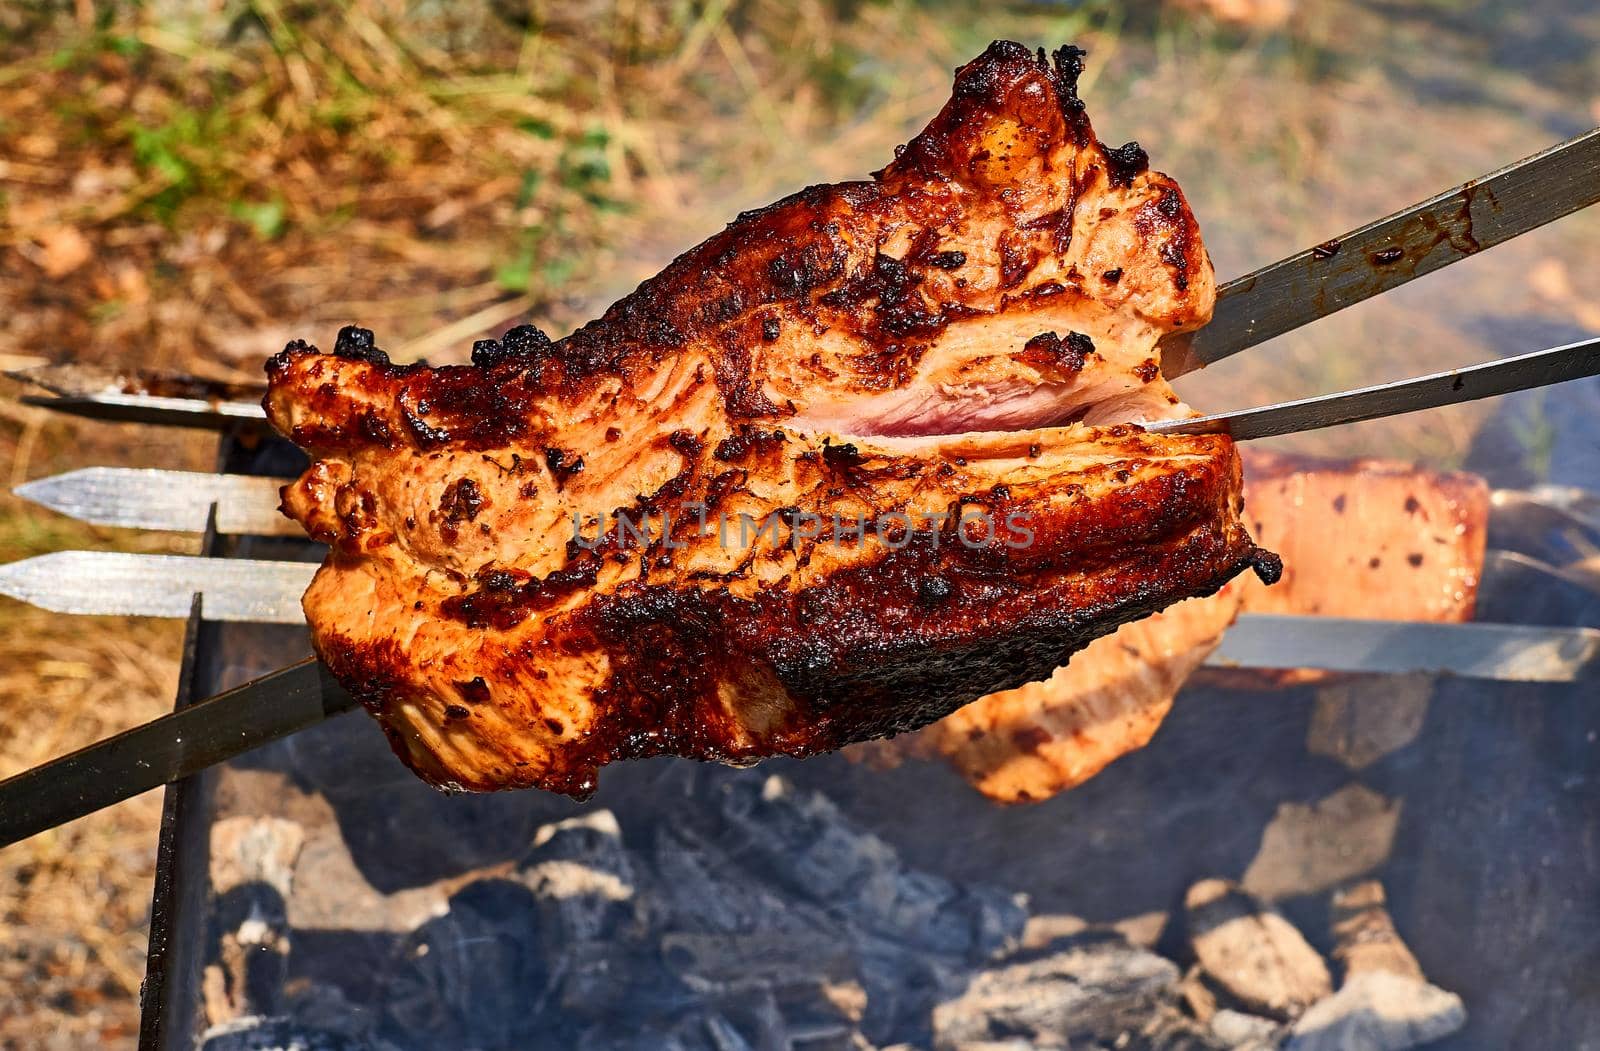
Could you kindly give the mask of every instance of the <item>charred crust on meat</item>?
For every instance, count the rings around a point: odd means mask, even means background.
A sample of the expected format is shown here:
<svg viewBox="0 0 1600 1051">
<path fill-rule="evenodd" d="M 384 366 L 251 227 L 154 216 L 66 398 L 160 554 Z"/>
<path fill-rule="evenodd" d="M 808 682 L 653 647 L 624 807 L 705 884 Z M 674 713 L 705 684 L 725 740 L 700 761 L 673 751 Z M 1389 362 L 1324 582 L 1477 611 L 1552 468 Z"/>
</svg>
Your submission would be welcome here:
<svg viewBox="0 0 1600 1051">
<path fill-rule="evenodd" d="M 494 570 L 477 575 L 477 590 L 447 598 L 440 605 L 445 616 L 459 621 L 473 629 L 491 628 L 506 631 L 517 626 L 537 611 L 545 608 L 581 589 L 592 587 L 598 578 L 599 562 L 595 559 L 587 559 L 579 563 L 537 578 L 521 572 Z"/>
<path fill-rule="evenodd" d="M 1169 242 L 1160 248 L 1160 259 L 1173 270 L 1173 281 L 1178 290 L 1183 291 L 1188 288 L 1188 259 L 1181 245 L 1174 242 Z"/>
<path fill-rule="evenodd" d="M 1243 567 L 1272 559 L 1202 510 L 1227 497 L 1232 462 L 1215 459 L 1138 481 L 1052 523 L 1065 538 L 1072 572 L 1058 580 L 1021 581 L 999 545 L 969 547 L 928 532 L 910 532 L 905 546 L 835 572 L 800 592 L 762 588 L 749 598 L 737 598 L 724 586 L 638 580 L 553 614 L 551 647 L 598 648 L 611 668 L 590 699 L 599 720 L 575 735 L 562 726 L 559 758 L 518 781 L 581 797 L 594 789 L 598 766 L 615 760 L 670 753 L 738 762 L 769 754 L 810 755 L 859 739 L 913 729 L 986 692 L 1048 674 L 1061 658 L 1117 624 L 1160 607 L 1177 595 L 1213 592 Z M 602 560 L 578 551 L 572 565 L 543 577 L 493 564 L 474 574 L 464 593 L 442 602 L 443 615 L 478 631 L 506 631 L 595 583 Z M 334 657 L 338 674 L 361 677 L 359 696 L 385 719 L 388 703 L 407 694 L 404 654 L 383 644 L 353 645 L 333 633 L 319 637 L 319 651 Z M 756 741 L 740 735 L 718 696 L 719 684 L 753 675 L 792 698 L 792 709 Z M 1100 567 L 1116 569 L 1088 602 L 1072 580 Z M 470 681 L 452 683 L 463 705 L 483 703 L 488 691 Z M 998 482 L 977 495 L 992 506 L 1018 499 L 1011 486 Z M 1031 626 L 1022 634 L 1005 627 L 1020 614 Z M 1190 439 L 1203 447 L 1230 448 L 1225 439 Z M 414 761 L 401 736 L 390 735 L 402 757 Z M 850 697 L 850 718 L 838 718 L 840 697 Z M 441 777 L 440 771 L 421 765 L 424 777 Z"/>
<path fill-rule="evenodd" d="M 1054 86 L 1063 113 L 1078 145 L 1086 145 L 1089 138 L 1089 129 L 1085 105 L 1078 95 L 1078 84 L 1085 67 L 1086 50 L 1071 44 L 1059 47 L 1052 53 Z M 1044 66 L 1044 55 L 1041 48 L 1038 58 L 1040 66 Z"/>
<path fill-rule="evenodd" d="M 838 471 L 848 471 L 862 465 L 865 461 L 857 446 L 852 443 L 833 444 L 830 440 L 824 444 L 821 454 L 822 461 L 831 469 Z"/>
<path fill-rule="evenodd" d="M 1113 149 L 1102 146 L 1107 159 L 1107 175 L 1112 186 L 1125 189 L 1131 186 L 1135 178 L 1149 170 L 1149 157 L 1145 150 L 1135 141 L 1131 141 Z"/>
<path fill-rule="evenodd" d="M 1281 557 L 1274 553 L 1260 548 L 1254 548 L 1249 557 L 1249 565 L 1257 577 L 1263 584 L 1270 585 L 1277 583 L 1282 577 L 1284 567 Z"/>
<path fill-rule="evenodd" d="M 1030 337 L 1017 357 L 1035 367 L 1073 374 L 1082 370 L 1089 355 L 1095 352 L 1092 339 L 1082 332 L 1070 331 L 1064 339 L 1055 332 L 1049 331 Z"/>
<path fill-rule="evenodd" d="M 1248 565 L 1267 566 L 1238 521 L 1238 461 L 1227 438 L 1146 435 L 1136 426 L 1098 428 L 1090 442 L 1128 442 L 1127 455 L 1082 469 L 1034 434 L 893 444 L 813 410 L 850 412 L 879 395 L 954 375 L 975 388 L 997 375 L 1039 382 L 1017 354 L 1065 376 L 1113 364 L 1121 381 L 1145 351 L 1125 356 L 1067 327 L 1113 336 L 1121 313 L 1167 330 L 1201 324 L 1211 299 L 1210 267 L 1181 194 L 1158 172 L 1139 172 L 1096 139 L 1076 90 L 1083 52 L 1069 46 L 1051 56 L 1001 41 L 958 72 L 951 102 L 875 180 L 811 188 L 740 218 L 567 338 L 552 342 L 532 328 L 475 345 L 472 365 L 432 369 L 366 357 L 339 359 L 299 343 L 272 359 L 268 414 L 315 458 L 290 502 L 337 546 L 307 601 L 319 653 L 380 720 L 401 758 L 432 782 L 476 790 L 531 785 L 582 796 L 594 790 L 597 767 L 612 760 L 668 753 L 743 763 L 773 754 L 805 755 L 922 725 L 987 692 L 1046 676 L 1070 654 L 1120 624 L 1188 596 L 1213 592 Z M 712 542 L 677 553 L 696 504 L 710 514 L 764 512 L 786 528 L 740 551 Z M 925 506 L 946 511 L 941 526 L 892 525 L 885 538 L 846 535 L 833 551 L 801 534 L 806 512 L 917 516 Z M 959 526 L 966 504 L 1036 516 L 1037 542 L 1019 550 Z M 662 535 L 598 528 L 608 519 L 672 513 Z M 947 374 L 949 348 L 976 342 L 977 354 Z M 382 610 L 365 596 L 373 582 L 399 596 Z M 986 320 L 1004 337 L 981 343 Z"/>
<path fill-rule="evenodd" d="M 938 576 L 931 576 L 922 579 L 918 584 L 917 599 L 921 605 L 929 607 L 937 606 L 949 600 L 955 594 L 955 585 L 949 578 Z"/>
<path fill-rule="evenodd" d="M 492 698 L 486 680 L 481 675 L 471 679 L 455 683 L 456 688 L 461 697 L 470 704 L 485 704 Z"/>
<path fill-rule="evenodd" d="M 783 445 L 788 437 L 782 429 L 762 429 L 748 423 L 742 423 L 735 426 L 733 433 L 721 440 L 713 451 L 713 458 L 725 462 L 739 462 L 752 455 L 759 455 Z"/>
<path fill-rule="evenodd" d="M 558 490 L 564 489 L 566 482 L 584 470 L 584 460 L 582 456 L 557 447 L 547 447 L 544 451 L 545 463 L 556 484 Z"/>
<path fill-rule="evenodd" d="M 471 355 L 472 364 L 482 369 L 495 368 L 507 362 L 526 364 L 553 351 L 553 343 L 543 331 L 532 325 L 520 325 L 509 330 L 498 340 L 481 340 L 474 343 Z"/>
<path fill-rule="evenodd" d="M 667 442 L 672 449 L 687 460 L 693 461 L 699 457 L 704 444 L 700 438 L 686 429 L 679 429 L 670 433 L 667 438 Z"/>
<path fill-rule="evenodd" d="M 351 325 L 341 328 L 337 334 L 333 352 L 336 357 L 352 360 L 359 360 L 381 365 L 388 365 L 390 360 L 386 353 L 376 346 L 374 334 L 371 330 Z"/>
<path fill-rule="evenodd" d="M 474 521 L 485 505 L 486 499 L 479 485 L 471 478 L 463 477 L 447 487 L 441 497 L 439 509 L 446 522 L 457 523 L 464 521 Z"/>
<path fill-rule="evenodd" d="M 413 409 L 394 415 L 395 431 L 426 447 L 467 440 L 484 449 L 526 437 L 525 422 L 542 399 L 579 397 L 605 380 L 635 375 L 691 343 L 717 346 L 710 369 L 730 413 L 740 419 L 773 421 L 790 414 L 790 399 L 753 381 L 754 349 L 794 334 L 842 330 L 860 351 L 818 363 L 818 374 L 875 391 L 903 387 L 915 379 L 922 354 L 949 324 L 1003 311 L 1021 298 L 1083 293 L 1072 281 L 1028 280 L 1041 261 L 1070 242 L 1077 202 L 1097 178 L 1123 178 L 1136 148 L 1107 149 L 1091 134 L 1076 84 L 1083 66 L 1083 50 L 1069 46 L 1048 55 L 1001 40 L 958 71 L 951 103 L 875 181 L 812 187 L 744 216 L 570 336 L 554 343 L 530 325 L 476 345 L 469 376 L 383 363 L 379 376 L 403 384 Z M 1043 215 L 1011 215 L 1015 236 L 994 245 L 1005 295 L 996 295 L 994 284 L 948 273 L 973 264 L 972 249 L 941 246 L 962 214 L 958 193 L 990 179 L 1013 180 L 1016 173 L 986 170 L 1019 135 L 1033 151 L 1077 148 L 1086 154 L 1086 169 L 1061 176 L 1065 199 Z M 1181 198 L 1165 177 L 1153 172 L 1135 183 L 1139 201 L 1129 202 L 1150 254 L 1162 259 L 1179 291 L 1188 291 L 1203 257 Z M 911 218 L 909 247 L 885 250 L 883 220 L 888 213 Z M 309 424 L 298 436 L 309 446 L 350 444 L 358 435 Z M 988 161 L 977 160 L 990 134 L 1004 134 Z M 432 415 L 415 411 L 417 399 L 435 406 Z M 994 267 L 993 257 L 978 260 L 979 267 Z"/>
</svg>

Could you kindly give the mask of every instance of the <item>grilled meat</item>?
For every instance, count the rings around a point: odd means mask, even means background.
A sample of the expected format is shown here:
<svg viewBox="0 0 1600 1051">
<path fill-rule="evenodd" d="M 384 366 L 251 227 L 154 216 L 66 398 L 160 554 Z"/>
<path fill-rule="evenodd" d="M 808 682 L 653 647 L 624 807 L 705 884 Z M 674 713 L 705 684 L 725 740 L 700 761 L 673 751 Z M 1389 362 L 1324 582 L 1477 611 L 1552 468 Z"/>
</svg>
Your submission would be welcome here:
<svg viewBox="0 0 1600 1051">
<path fill-rule="evenodd" d="M 1285 554 L 1283 580 L 1271 589 L 1245 577 L 1212 596 L 1187 600 L 1094 642 L 1047 679 L 980 699 L 916 734 L 873 744 L 861 757 L 888 766 L 907 756 L 942 757 L 987 797 L 1006 803 L 1046 799 L 1087 780 L 1115 759 L 1148 743 L 1183 684 L 1216 647 L 1238 611 L 1436 621 L 1469 621 L 1484 555 L 1489 493 L 1481 478 L 1380 460 L 1325 460 L 1248 450 L 1244 453 L 1246 517 L 1256 540 Z M 1314 669 L 1286 672 L 1239 669 L 1204 673 L 1228 685 L 1247 687 L 1302 684 L 1323 680 L 1328 674 Z"/>
<path fill-rule="evenodd" d="M 1244 608 L 1256 612 L 1450 622 L 1471 620 L 1485 553 L 1489 499 L 1487 484 L 1475 474 L 1435 471 L 1389 460 L 1328 460 L 1250 450 L 1244 458 L 1249 518 L 1257 539 L 1285 553 L 1287 565 L 1281 586 L 1269 589 L 1242 583 Z"/>
<path fill-rule="evenodd" d="M 863 745 L 858 757 L 879 766 L 893 766 L 906 757 L 942 758 L 984 795 L 1004 804 L 1040 801 L 1088 780 L 1116 759 L 1147 744 L 1165 718 L 1181 686 L 1217 646 L 1238 612 L 1240 589 L 1236 580 L 1214 595 L 1186 600 L 1094 641 L 1046 679 L 989 695 L 957 710 L 918 733 Z"/>
<path fill-rule="evenodd" d="M 284 510 L 332 549 L 304 600 L 316 648 L 338 678 L 376 714 L 400 757 L 431 783 L 476 790 L 531 785 L 583 796 L 606 761 L 666 753 L 741 763 L 777 753 L 801 755 L 918 727 L 981 695 L 1043 676 L 1097 636 L 1187 596 L 1214 591 L 1249 563 L 1272 569 L 1239 522 L 1239 462 L 1227 438 L 1150 436 L 1124 421 L 1186 413 L 1155 368 L 1159 336 L 1206 321 L 1215 295 L 1211 269 L 1181 192 L 1132 145 L 1113 150 L 1097 142 L 1075 93 L 1080 53 L 1065 47 L 1053 59 L 1001 42 L 958 72 L 952 101 L 873 181 L 816 187 L 738 219 L 582 329 L 554 344 L 529 327 L 474 347 L 473 366 L 431 368 L 391 364 L 364 330 L 345 329 L 332 355 L 294 343 L 269 364 L 268 418 L 312 455 L 312 467 L 284 492 Z"/>
</svg>

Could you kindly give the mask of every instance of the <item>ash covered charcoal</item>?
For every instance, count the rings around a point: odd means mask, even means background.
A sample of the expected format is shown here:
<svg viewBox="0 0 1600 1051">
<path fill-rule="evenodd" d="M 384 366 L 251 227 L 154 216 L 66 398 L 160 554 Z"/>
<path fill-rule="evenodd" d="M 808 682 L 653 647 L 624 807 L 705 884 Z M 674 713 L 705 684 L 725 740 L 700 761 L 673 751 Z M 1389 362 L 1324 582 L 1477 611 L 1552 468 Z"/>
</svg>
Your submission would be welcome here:
<svg viewBox="0 0 1600 1051">
<path fill-rule="evenodd" d="M 1027 1048 L 1101 1048 L 1208 1051 L 1228 1046 L 1180 1010 L 1178 992 L 1179 971 L 1176 965 L 1113 934 L 1088 933 L 1062 939 L 1052 945 L 978 972 L 962 994 L 937 1006 L 933 1013 L 933 1046 L 940 1051 L 964 1051 L 977 1047 L 1008 1047 L 1018 1039 Z"/>
<path fill-rule="evenodd" d="M 228 817 L 212 825 L 210 839 L 210 882 L 216 898 L 210 916 L 211 942 L 215 947 L 215 961 L 205 968 L 202 985 L 207 1020 L 214 1024 L 245 1016 L 279 1013 L 291 942 L 286 902 L 291 897 L 295 864 L 304 840 L 304 832 L 296 822 L 277 818 Z"/>
<path fill-rule="evenodd" d="M 1286 1035 L 1286 1028 L 1274 1020 L 1230 1009 L 1223 1009 L 1216 1012 L 1210 1020 L 1209 1028 L 1212 1035 L 1233 1051 L 1271 1051 L 1281 1046 Z"/>
<path fill-rule="evenodd" d="M 1458 1031 L 1467 1018 L 1460 997 L 1424 982 L 1388 972 L 1366 972 L 1350 977 L 1334 995 L 1312 1007 L 1296 1023 L 1286 1051 L 1400 1051 L 1426 1044 Z"/>
<path fill-rule="evenodd" d="M 1327 965 L 1296 928 L 1276 910 L 1230 881 L 1208 878 L 1191 886 L 1185 900 L 1189 939 L 1206 987 L 1216 994 L 1219 1006 L 1229 1006 L 1282 1021 L 1291 1021 L 1332 991 Z"/>
<path fill-rule="evenodd" d="M 493 1048 L 532 1044 L 549 1029 L 554 1012 L 549 1009 L 551 973 L 539 946 L 540 902 L 524 885 L 507 879 L 484 879 L 469 884 L 450 898 L 447 913 L 425 924 L 400 942 L 383 982 L 381 1036 L 402 1048 L 459 1046 Z"/>
<path fill-rule="evenodd" d="M 1343 888 L 1332 897 L 1332 926 L 1336 941 L 1334 956 L 1345 970 L 1340 990 L 1310 1008 L 1296 1023 L 1287 1047 L 1291 1051 L 1403 1051 L 1454 1033 L 1464 1025 L 1467 1017 L 1460 997 L 1427 982 L 1414 955 L 1401 939 L 1389 915 L 1381 883 L 1367 879 Z"/>
<path fill-rule="evenodd" d="M 889 844 L 856 826 L 825 795 L 797 790 L 781 777 L 748 776 L 723 780 L 713 789 L 724 836 L 741 846 L 738 852 L 750 870 L 788 892 L 849 920 L 857 928 L 924 951 L 982 961 L 1018 946 L 1026 917 L 1025 905 L 1018 895 L 998 888 L 973 885 L 962 887 L 936 875 L 907 868 Z"/>
<path fill-rule="evenodd" d="M 528 887 L 538 900 L 541 914 L 540 935 L 551 954 L 577 942 L 610 939 L 641 922 L 635 875 L 616 817 L 607 809 L 542 826 L 535 835 L 532 849 L 518 864 L 514 878 Z"/>
<path fill-rule="evenodd" d="M 572 1051 L 1015 1051 L 1065 1047 L 1174 1051 L 1265 1051 L 1282 1046 L 1290 1027 L 1265 1013 L 1309 1000 L 1282 991 L 1302 986 L 1261 963 L 1276 960 L 1293 928 L 1231 884 L 1209 880 L 1192 894 L 1190 925 L 1199 962 L 1186 979 L 1175 963 L 1117 933 L 1062 914 L 1029 918 L 1023 897 L 994 887 L 959 883 L 907 865 L 893 846 L 859 826 L 822 793 L 798 790 L 783 777 L 706 767 L 676 772 L 670 785 L 651 782 L 643 803 L 584 813 L 539 826 L 519 860 L 459 878 L 438 914 L 395 940 L 375 985 L 379 1004 L 367 1024 L 329 1025 L 329 1003 L 287 996 L 285 1005 L 300 1028 L 399 1051 L 447 1046 Z M 1272 988 L 1254 993 L 1233 973 L 1242 968 Z M 1358 910 L 1364 930 L 1374 929 L 1370 911 Z"/>
<path fill-rule="evenodd" d="M 693 809 L 681 824 L 658 830 L 658 856 L 679 908 L 676 923 L 710 921 L 717 930 L 762 932 L 772 939 L 801 938 L 833 946 L 807 958 L 816 977 L 833 983 L 848 976 L 866 993 L 860 1031 L 874 1042 L 926 1038 L 930 1009 L 941 999 L 958 993 L 973 968 L 1018 945 L 1027 915 L 1020 897 L 993 887 L 959 886 L 938 876 L 908 868 L 889 844 L 853 824 L 822 794 L 798 791 L 782 777 L 741 774 L 705 778 L 701 791 L 711 805 Z M 712 900 L 695 895 L 682 877 L 699 868 Z M 720 888 L 734 872 L 740 876 L 733 888 Z M 783 948 L 774 946 L 773 957 L 783 958 Z"/>
<path fill-rule="evenodd" d="M 390 1045 L 369 1042 L 338 1033 L 305 1027 L 288 1018 L 247 1015 L 212 1027 L 201 1036 L 200 1051 L 391 1051 Z"/>
</svg>

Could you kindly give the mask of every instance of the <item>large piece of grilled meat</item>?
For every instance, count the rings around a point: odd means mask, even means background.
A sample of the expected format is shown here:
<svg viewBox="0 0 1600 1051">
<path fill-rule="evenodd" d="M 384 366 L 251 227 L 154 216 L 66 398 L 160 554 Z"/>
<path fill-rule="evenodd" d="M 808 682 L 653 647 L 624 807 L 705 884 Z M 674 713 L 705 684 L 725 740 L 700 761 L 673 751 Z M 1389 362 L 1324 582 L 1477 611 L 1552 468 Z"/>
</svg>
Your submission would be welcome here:
<svg viewBox="0 0 1600 1051">
<path fill-rule="evenodd" d="M 1184 682 L 1206 661 L 1239 611 L 1444 622 L 1471 620 L 1485 552 L 1489 494 L 1482 478 L 1380 460 L 1330 460 L 1274 454 L 1251 449 L 1244 456 L 1247 517 L 1255 539 L 1285 556 L 1283 579 L 1270 589 L 1247 577 L 1231 583 L 1215 595 L 1187 600 L 1097 640 L 1047 679 L 981 698 L 917 734 L 863 747 L 862 759 L 889 766 L 906 757 L 943 758 L 986 797 L 1005 803 L 1039 801 L 1080 784 L 1121 756 L 1144 746 L 1163 722 Z M 1325 678 L 1326 672 L 1238 670 L 1211 674 L 1236 687 L 1306 684 Z"/>
<path fill-rule="evenodd" d="M 1181 192 L 1132 145 L 1110 150 L 1096 140 L 1075 92 L 1081 52 L 1066 47 L 1052 57 L 1003 42 L 958 71 L 951 102 L 874 180 L 811 188 L 737 220 L 579 331 L 554 344 L 529 328 L 474 348 L 474 365 L 436 368 L 392 365 L 363 330 L 345 329 L 332 355 L 295 343 L 269 363 L 268 416 L 314 459 L 284 494 L 284 510 L 333 548 L 303 602 L 319 655 L 380 720 L 398 754 L 429 782 L 475 790 L 532 785 L 582 796 L 608 761 L 665 753 L 736 762 L 809 753 L 916 728 L 987 692 L 1040 678 L 1095 638 L 1185 597 L 1214 591 L 1249 563 L 1267 564 L 1240 522 L 1240 464 L 1228 438 L 1150 436 L 1124 422 L 1186 412 L 1157 371 L 1157 338 L 1207 321 L 1215 297 L 1212 270 Z"/>
</svg>

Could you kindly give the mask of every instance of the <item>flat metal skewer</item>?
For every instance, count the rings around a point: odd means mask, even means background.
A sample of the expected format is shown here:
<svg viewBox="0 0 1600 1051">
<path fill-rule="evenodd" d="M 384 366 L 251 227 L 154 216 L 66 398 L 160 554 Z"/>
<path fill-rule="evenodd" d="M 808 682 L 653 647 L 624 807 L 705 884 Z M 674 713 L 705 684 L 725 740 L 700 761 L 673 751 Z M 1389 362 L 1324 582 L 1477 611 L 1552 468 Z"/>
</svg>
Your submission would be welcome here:
<svg viewBox="0 0 1600 1051">
<path fill-rule="evenodd" d="M 1240 441 L 1287 434 L 1432 409 L 1588 377 L 1600 374 L 1600 339 L 1592 339 L 1496 361 L 1355 390 L 1183 420 L 1161 421 L 1144 424 L 1146 431 L 1163 434 L 1226 434 Z"/>
<path fill-rule="evenodd" d="M 1170 336 L 1161 342 L 1163 374 L 1170 379 L 1203 367 L 1442 268 L 1600 201 L 1600 132 L 1597 128 L 1347 233 L 1221 285 L 1212 321 L 1198 331 Z"/>
<path fill-rule="evenodd" d="M 0 846 L 7 845 L 194 773 L 358 706 L 317 660 L 306 660 L 11 777 L 0 783 Z"/>
<path fill-rule="evenodd" d="M 215 530 L 223 535 L 304 536 L 304 528 L 278 511 L 279 489 L 291 479 L 136 468 L 88 467 L 25 483 L 12 490 L 15 495 L 75 519 L 97 525 L 188 532 L 205 531 L 214 505 L 216 511 Z"/>
<path fill-rule="evenodd" d="M 1160 343 L 1163 373 L 1170 379 L 1203 367 L 1449 265 L 1600 201 L 1600 132 L 1598 128 L 1221 285 L 1213 319 L 1199 331 L 1170 335 Z M 258 402 L 265 386 L 230 384 L 225 397 L 169 397 L 127 392 L 94 371 L 68 364 L 13 370 L 7 375 L 51 389 L 53 396 L 25 396 L 26 403 L 88 418 L 224 430 L 240 426 L 265 427 L 265 416 Z M 158 377 L 163 384 L 182 383 L 182 378 Z"/>
<path fill-rule="evenodd" d="M 303 623 L 300 601 L 319 565 L 311 563 L 96 551 L 60 551 L 0 565 L 0 593 L 53 612 L 88 615 L 122 615 L 187 618 L 194 594 L 204 594 L 203 618 L 207 620 L 252 623 Z"/>
<path fill-rule="evenodd" d="M 0 846 L 4 846 L 277 740 L 358 706 L 318 661 L 308 659 L 0 782 Z M 1212 666 L 1235 667 L 1247 662 L 1274 668 L 1302 667 L 1293 646 L 1284 646 L 1284 624 L 1301 627 L 1314 622 L 1321 638 L 1335 640 L 1333 650 L 1346 656 L 1330 670 L 1425 672 L 1536 681 L 1567 681 L 1593 670 L 1600 647 L 1600 630 L 1469 624 L 1403 624 L 1321 618 L 1269 616 L 1257 618 L 1254 631 L 1246 618 L 1225 637 L 1222 655 Z M 1440 649 L 1439 638 L 1454 640 Z"/>
</svg>

